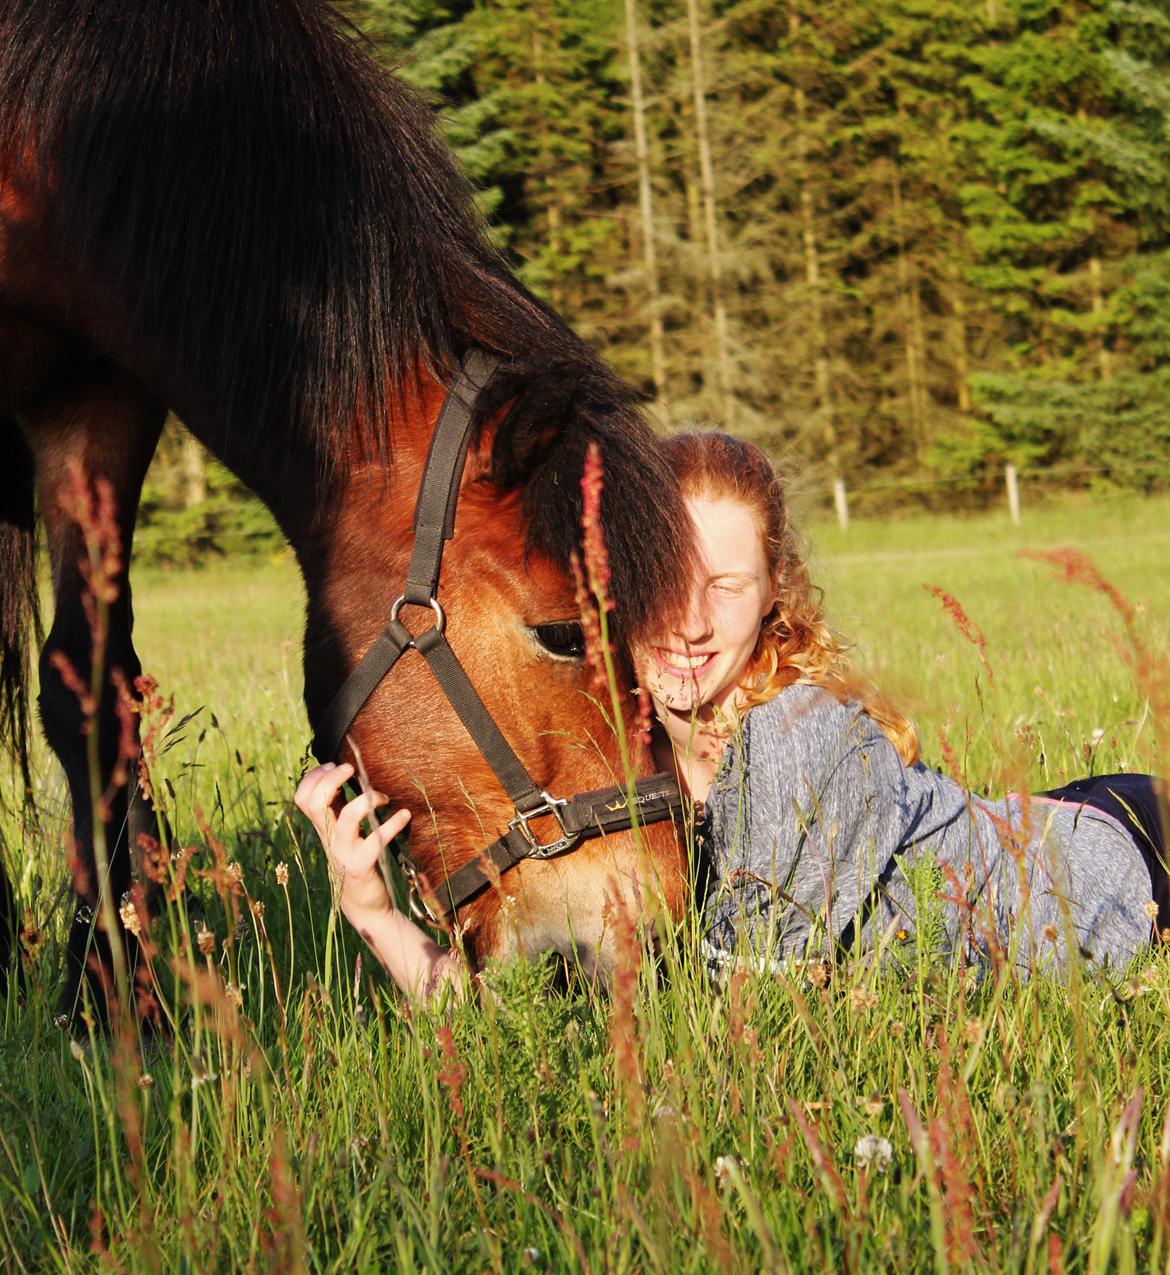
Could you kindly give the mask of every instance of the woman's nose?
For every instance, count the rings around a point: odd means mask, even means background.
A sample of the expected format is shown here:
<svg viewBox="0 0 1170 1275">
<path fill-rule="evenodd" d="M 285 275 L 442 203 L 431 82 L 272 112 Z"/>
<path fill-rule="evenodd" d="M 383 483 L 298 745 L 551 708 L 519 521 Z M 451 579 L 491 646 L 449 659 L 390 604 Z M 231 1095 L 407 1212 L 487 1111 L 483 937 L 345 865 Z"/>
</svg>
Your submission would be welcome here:
<svg viewBox="0 0 1170 1275">
<path fill-rule="evenodd" d="M 704 590 L 696 590 L 690 597 L 686 611 L 681 619 L 676 631 L 678 636 L 690 645 L 697 645 L 711 635 L 711 626 L 709 610 L 706 604 L 706 595 Z"/>
</svg>

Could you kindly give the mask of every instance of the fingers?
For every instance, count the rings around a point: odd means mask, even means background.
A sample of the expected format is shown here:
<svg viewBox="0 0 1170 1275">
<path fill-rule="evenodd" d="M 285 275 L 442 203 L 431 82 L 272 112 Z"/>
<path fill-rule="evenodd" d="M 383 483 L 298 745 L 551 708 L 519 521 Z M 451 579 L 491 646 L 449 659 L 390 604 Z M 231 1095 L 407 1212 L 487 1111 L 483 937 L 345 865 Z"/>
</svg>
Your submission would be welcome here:
<svg viewBox="0 0 1170 1275">
<path fill-rule="evenodd" d="M 384 848 L 407 827 L 411 816 L 407 809 L 398 809 L 382 824 L 376 820 L 376 809 L 388 804 L 388 796 L 379 792 L 366 792 L 341 805 L 343 785 L 356 773 L 353 766 L 327 763 L 308 772 L 294 794 L 295 805 L 311 820 L 336 870 L 352 874 L 367 874 L 377 862 Z M 369 818 L 375 829 L 363 838 L 361 831 L 362 821 Z"/>
<path fill-rule="evenodd" d="M 380 859 L 385 848 L 409 823 L 410 811 L 401 808 L 383 823 L 377 825 L 372 833 L 360 839 L 355 835 L 344 835 L 340 825 L 329 850 L 330 859 L 338 870 L 360 878 L 372 871 Z"/>
<path fill-rule="evenodd" d="M 344 785 L 354 775 L 354 767 L 349 764 L 338 765 L 327 763 L 308 772 L 298 786 L 294 795 L 294 801 L 298 808 L 312 820 L 315 826 L 323 825 L 332 804 Z"/>
<path fill-rule="evenodd" d="M 361 822 L 366 816 L 372 818 L 377 808 L 388 804 L 389 799 L 386 795 L 378 792 L 367 792 L 359 795 L 342 807 L 337 816 L 337 829 L 335 834 L 338 839 L 357 840 Z"/>
<path fill-rule="evenodd" d="M 364 839 L 363 846 L 374 853 L 375 857 L 396 837 L 404 830 L 410 821 L 411 815 L 410 811 L 404 808 L 396 811 L 372 833 Z"/>
</svg>

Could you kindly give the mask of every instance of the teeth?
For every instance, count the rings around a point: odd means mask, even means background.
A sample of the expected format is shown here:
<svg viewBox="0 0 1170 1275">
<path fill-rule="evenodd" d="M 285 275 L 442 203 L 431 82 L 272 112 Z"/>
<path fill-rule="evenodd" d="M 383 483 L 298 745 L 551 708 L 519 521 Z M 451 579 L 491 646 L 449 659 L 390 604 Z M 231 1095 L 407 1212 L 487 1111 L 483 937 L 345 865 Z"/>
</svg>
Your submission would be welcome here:
<svg viewBox="0 0 1170 1275">
<path fill-rule="evenodd" d="M 705 664 L 710 657 L 709 654 L 697 655 L 686 655 L 674 652 L 663 652 L 665 662 L 674 668 L 695 669 Z"/>
</svg>

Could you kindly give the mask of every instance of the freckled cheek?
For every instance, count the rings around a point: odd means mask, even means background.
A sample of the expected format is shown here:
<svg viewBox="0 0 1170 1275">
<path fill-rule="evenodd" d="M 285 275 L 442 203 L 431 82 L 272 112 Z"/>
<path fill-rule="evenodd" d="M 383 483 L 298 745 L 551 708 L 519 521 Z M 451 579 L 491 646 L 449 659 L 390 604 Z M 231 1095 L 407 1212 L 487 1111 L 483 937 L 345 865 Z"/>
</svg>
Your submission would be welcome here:
<svg viewBox="0 0 1170 1275">
<path fill-rule="evenodd" d="M 760 613 L 755 599 L 742 598 L 736 600 L 734 604 L 723 604 L 715 617 L 715 631 L 726 644 L 738 646 L 755 642 L 760 624 Z"/>
</svg>

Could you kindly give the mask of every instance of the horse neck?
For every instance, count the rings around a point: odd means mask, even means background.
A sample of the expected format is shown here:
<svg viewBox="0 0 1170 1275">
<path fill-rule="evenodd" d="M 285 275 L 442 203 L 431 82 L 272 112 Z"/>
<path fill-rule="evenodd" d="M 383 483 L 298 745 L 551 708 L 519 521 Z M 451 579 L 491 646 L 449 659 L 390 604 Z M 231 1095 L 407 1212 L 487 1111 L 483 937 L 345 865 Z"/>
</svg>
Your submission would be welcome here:
<svg viewBox="0 0 1170 1275">
<path fill-rule="evenodd" d="M 336 570 L 337 543 L 360 544 L 369 539 L 371 509 L 388 499 L 413 501 L 442 399 L 442 388 L 432 376 L 422 373 L 417 384 L 394 392 L 392 411 L 388 412 L 388 431 L 381 454 L 373 457 L 356 442 L 365 434 L 360 418 L 337 427 L 333 454 L 311 453 L 292 430 L 274 432 L 271 456 L 232 447 L 230 438 L 220 441 L 204 433 L 200 436 L 269 508 L 298 557 L 311 596 L 325 584 L 325 573 Z"/>
</svg>

